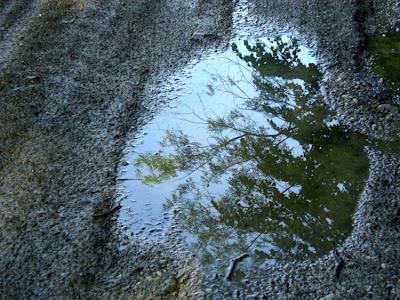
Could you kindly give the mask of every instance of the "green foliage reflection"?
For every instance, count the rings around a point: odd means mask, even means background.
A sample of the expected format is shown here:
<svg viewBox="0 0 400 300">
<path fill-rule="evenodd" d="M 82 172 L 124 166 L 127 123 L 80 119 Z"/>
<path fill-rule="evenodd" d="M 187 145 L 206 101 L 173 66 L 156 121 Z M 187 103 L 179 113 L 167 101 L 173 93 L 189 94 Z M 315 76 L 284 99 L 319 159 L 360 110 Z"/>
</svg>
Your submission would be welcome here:
<svg viewBox="0 0 400 300">
<path fill-rule="evenodd" d="M 173 149 L 169 154 L 145 154 L 139 158 L 138 165 L 145 176 L 146 183 L 158 183 L 182 174 L 190 177 L 176 191 L 169 201 L 169 207 L 182 206 L 181 221 L 187 231 L 197 237 L 199 247 L 212 257 L 235 250 L 240 252 L 253 245 L 264 245 L 263 255 L 280 259 L 312 257 L 326 253 L 351 231 L 351 217 L 368 172 L 368 161 L 363 149 L 365 142 L 362 137 L 348 132 L 336 124 L 328 109 L 321 103 L 318 91 L 321 76 L 315 64 L 304 65 L 299 58 L 300 46 L 297 40 L 284 41 L 278 37 L 266 44 L 259 42 L 254 45 L 244 42 L 245 49 L 241 51 L 236 43 L 232 45 L 232 49 L 240 59 L 246 62 L 253 75 L 253 83 L 259 92 L 259 96 L 247 99 L 226 116 L 204 119 L 208 126 L 211 142 L 205 143 L 194 142 L 190 137 L 179 131 L 167 131 L 163 146 Z M 226 190 L 221 194 L 217 193 L 218 186 Z M 192 174 L 200 174 L 195 178 Z"/>
<path fill-rule="evenodd" d="M 375 72 L 381 76 L 386 80 L 390 82 L 389 88 L 394 91 L 399 91 L 400 87 L 400 32 L 396 32 L 393 28 L 392 30 L 388 31 L 386 35 L 381 35 L 373 36 L 369 37 L 368 42 L 368 51 L 372 56 L 374 60 L 373 68 Z M 399 22 L 396 27 L 400 26 Z"/>
</svg>

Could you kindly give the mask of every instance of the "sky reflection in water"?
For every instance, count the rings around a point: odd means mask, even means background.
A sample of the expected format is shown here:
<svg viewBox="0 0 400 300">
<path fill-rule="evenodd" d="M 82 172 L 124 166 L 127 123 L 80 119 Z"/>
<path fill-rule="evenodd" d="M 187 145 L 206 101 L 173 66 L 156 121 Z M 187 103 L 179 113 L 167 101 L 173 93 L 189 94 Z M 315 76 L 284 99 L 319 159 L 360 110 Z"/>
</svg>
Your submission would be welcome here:
<svg viewBox="0 0 400 300">
<path fill-rule="evenodd" d="M 126 174 L 140 180 L 128 181 L 124 184 L 130 195 L 123 205 L 132 212 L 123 211 L 120 219 L 138 234 L 155 232 L 175 220 L 184 231 L 188 241 L 205 263 L 223 262 L 244 252 L 252 253 L 255 260 L 281 260 L 311 258 L 325 254 L 350 233 L 353 212 L 368 175 L 368 159 L 363 150 L 365 143 L 363 137 L 344 131 L 321 101 L 319 90 L 320 73 L 308 51 L 296 39 L 280 36 L 251 42 L 241 41 L 232 44 L 231 49 L 205 60 L 195 67 L 188 86 L 188 93 L 173 102 L 174 107 L 165 109 L 152 123 L 146 126 L 147 135 L 140 139 L 141 143 L 128 158 L 131 163 L 125 170 Z"/>
</svg>

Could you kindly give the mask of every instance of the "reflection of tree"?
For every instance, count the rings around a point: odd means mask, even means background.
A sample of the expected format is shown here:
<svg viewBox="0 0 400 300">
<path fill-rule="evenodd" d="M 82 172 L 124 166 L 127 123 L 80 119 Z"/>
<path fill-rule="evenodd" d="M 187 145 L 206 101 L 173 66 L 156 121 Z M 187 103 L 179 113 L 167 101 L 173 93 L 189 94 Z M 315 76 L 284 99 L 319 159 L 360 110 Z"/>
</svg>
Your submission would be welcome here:
<svg viewBox="0 0 400 300">
<path fill-rule="evenodd" d="M 387 84 L 387 88 L 393 92 L 400 93 L 400 33 L 393 28 L 384 35 L 380 35 L 372 36 L 368 37 L 367 44 L 367 50 L 373 59 L 373 64 L 372 66 L 374 71 L 388 81 Z M 400 21 L 395 27 L 397 28 L 400 24 Z"/>
<path fill-rule="evenodd" d="M 205 119 L 213 142 L 205 145 L 194 141 L 179 131 L 168 131 L 163 145 L 174 149 L 170 154 L 145 154 L 138 159 L 137 166 L 151 172 L 144 177 L 147 183 L 157 183 L 176 176 L 180 172 L 187 174 L 201 171 L 201 180 L 189 180 L 178 188 L 169 205 L 179 203 L 184 206 L 183 223 L 190 232 L 198 237 L 200 243 L 221 250 L 221 245 L 229 244 L 242 249 L 250 242 L 246 237 L 246 233 L 252 233 L 273 246 L 275 256 L 288 257 L 300 257 L 325 253 L 349 232 L 351 225 L 351 215 L 367 174 L 367 160 L 363 152 L 363 139 L 347 132 L 332 122 L 329 112 L 318 100 L 318 84 L 320 74 L 315 64 L 304 65 L 299 58 L 299 44 L 295 39 L 285 42 L 277 38 L 270 41 L 271 46 L 258 42 L 253 46 L 246 42 L 244 55 L 234 43 L 232 48 L 239 58 L 245 61 L 253 72 L 253 83 L 260 92 L 260 97 L 246 99 L 243 106 L 232 110 L 228 116 Z M 226 191 L 221 197 L 211 193 L 208 187 L 222 182 L 221 177 L 227 178 Z M 255 114 L 259 115 L 258 121 L 250 119 Z"/>
</svg>

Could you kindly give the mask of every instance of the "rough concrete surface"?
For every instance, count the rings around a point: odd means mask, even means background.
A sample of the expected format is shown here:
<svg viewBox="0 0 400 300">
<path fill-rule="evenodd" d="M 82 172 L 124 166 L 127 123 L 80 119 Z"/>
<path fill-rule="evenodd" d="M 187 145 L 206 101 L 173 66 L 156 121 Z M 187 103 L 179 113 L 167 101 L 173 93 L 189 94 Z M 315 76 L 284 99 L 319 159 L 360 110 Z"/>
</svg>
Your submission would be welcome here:
<svg viewBox="0 0 400 300">
<path fill-rule="evenodd" d="M 365 51 L 365 39 L 368 34 L 381 33 L 399 19 L 399 2 L 392 0 L 354 0 L 350 1 L 306 0 L 293 1 L 277 0 L 230 1 L 226 0 L 139 0 L 135 1 L 71 0 L 4 0 L 0 5 L 0 299 L 199 299 L 203 298 L 224 299 L 400 299 L 400 165 L 399 154 L 368 148 L 371 162 L 370 175 L 355 215 L 353 233 L 337 250 L 315 262 L 300 262 L 254 270 L 240 287 L 231 286 L 228 282 L 210 280 L 193 257 L 182 246 L 142 241 L 124 241 L 119 233 L 112 214 L 107 214 L 115 205 L 116 176 L 123 149 L 128 137 L 134 134 L 148 114 L 146 107 L 157 105 L 158 99 L 146 95 L 146 86 L 171 73 L 205 51 L 223 46 L 232 33 L 232 14 L 236 5 L 247 5 L 236 9 L 248 9 L 256 26 L 268 23 L 296 30 L 313 48 L 323 66 L 325 100 L 337 111 L 342 122 L 370 137 L 393 141 L 400 137 L 394 121 L 399 119 L 398 110 L 390 114 L 377 112 L 375 108 L 382 104 L 397 107 L 400 103 L 386 90 L 378 76 L 372 74 Z"/>
</svg>

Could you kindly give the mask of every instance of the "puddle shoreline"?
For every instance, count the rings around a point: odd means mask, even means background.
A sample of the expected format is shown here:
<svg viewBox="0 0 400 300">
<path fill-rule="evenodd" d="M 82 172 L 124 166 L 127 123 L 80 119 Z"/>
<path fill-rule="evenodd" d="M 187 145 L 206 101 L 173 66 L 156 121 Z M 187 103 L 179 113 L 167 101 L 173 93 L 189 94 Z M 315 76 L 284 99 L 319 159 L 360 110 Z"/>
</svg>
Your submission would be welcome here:
<svg viewBox="0 0 400 300">
<path fill-rule="evenodd" d="M 294 274 L 300 278 L 304 278 L 303 274 L 316 273 L 321 275 L 315 275 L 316 278 L 325 276 L 325 272 L 321 270 L 321 266 L 328 266 L 332 269 L 338 257 L 331 253 L 310 264 L 308 262 L 304 263 L 294 263 L 275 266 L 265 265 L 259 270 L 247 270 L 246 279 L 241 282 L 239 290 L 234 290 L 246 294 L 246 293 L 257 295 L 261 295 L 268 291 L 268 295 L 274 291 L 279 291 L 279 284 L 285 285 L 287 279 L 277 280 L 265 280 L 264 273 L 266 271 L 270 274 L 270 278 L 280 277 L 287 278 L 285 274 Z M 365 224 L 362 219 L 364 203 L 369 202 L 371 198 L 377 196 L 370 189 L 371 181 L 376 184 L 373 174 L 376 170 L 376 166 L 382 163 L 381 159 L 376 160 L 376 154 L 373 150 L 369 153 L 371 160 L 371 173 L 366 188 L 363 193 L 354 217 L 354 221 L 355 227 L 350 235 L 343 244 L 339 245 L 338 249 L 340 257 L 344 256 L 346 260 L 351 260 L 347 251 L 356 251 L 359 244 L 358 240 L 354 240 L 355 236 L 362 235 L 365 229 L 361 224 Z M 222 282 L 216 277 L 221 278 L 222 274 L 213 272 L 204 275 L 204 288 L 211 285 L 211 289 L 207 287 L 206 292 L 208 294 L 231 296 L 233 286 L 227 282 Z M 371 133 L 365 130 L 369 127 L 363 126 L 359 127 L 358 122 L 353 121 L 354 116 L 348 114 L 351 110 L 346 111 L 342 109 L 338 101 L 332 96 L 336 91 L 340 91 L 341 87 L 330 90 L 325 94 L 328 103 L 331 103 L 339 115 L 343 114 L 339 119 L 351 129 L 358 130 L 360 127 L 362 132 L 368 135 Z M 336 70 L 331 70 L 332 66 L 328 65 L 324 65 L 324 87 L 332 88 L 331 84 L 325 84 L 337 82 L 338 74 Z M 319 283 L 310 283 L 310 285 L 316 287 L 316 295 L 327 295 L 326 285 L 323 289 Z M 294 283 L 293 290 L 305 290 L 304 279 L 297 279 Z M 340 292 L 332 293 L 332 295 L 342 293 L 342 295 L 349 293 L 342 289 Z M 358 271 L 354 271 L 351 276 L 358 276 Z M 255 290 L 264 291 L 257 293 L 250 293 Z M 366 119 L 360 119 L 361 125 Z M 385 158 L 384 161 L 389 161 L 389 158 Z M 379 138 L 385 135 L 379 134 Z M 350 83 L 351 79 L 345 82 Z M 326 61 L 326 57 L 324 57 L 323 61 Z M 367 207 L 372 204 L 368 204 Z M 307 274 L 307 278 L 310 278 Z"/>
<path fill-rule="evenodd" d="M 290 261 L 289 257 L 303 260 L 309 257 L 315 258 L 326 254 L 350 234 L 352 215 L 366 180 L 368 159 L 355 158 L 364 156 L 362 138 L 354 138 L 340 127 L 321 102 L 311 98 L 319 94 L 319 73 L 316 62 L 307 49 L 300 45 L 293 35 L 272 35 L 270 39 L 236 40 L 230 43 L 232 49 L 210 55 L 183 72 L 184 77 L 172 76 L 170 87 L 165 85 L 159 90 L 171 90 L 170 94 L 159 94 L 161 98 L 171 99 L 143 129 L 141 136 L 137 138 L 131 152 L 123 159 L 127 165 L 120 170 L 120 177 L 125 179 L 120 191 L 124 196 L 119 220 L 127 234 L 136 238 L 163 241 L 171 235 L 183 235 L 187 245 L 205 264 L 205 268 L 221 273 L 229 259 L 251 250 L 253 262 L 245 268 L 255 268 L 254 262 L 270 265 L 277 259 L 277 254 L 286 257 L 282 262 Z M 330 178 L 319 184 L 332 186 L 320 200 L 308 192 L 302 196 L 302 189 L 315 191 L 325 188 L 308 180 L 299 180 L 301 176 L 287 173 L 279 175 L 304 182 L 305 186 L 282 182 L 270 183 L 271 192 L 277 193 L 270 201 L 266 195 L 254 212 L 231 221 L 229 226 L 217 223 L 222 222 L 216 198 L 224 198 L 228 188 L 233 191 L 237 188 L 231 185 L 235 172 L 228 167 L 227 174 L 212 171 L 217 165 L 212 160 L 205 165 L 200 161 L 189 162 L 194 157 L 208 155 L 218 149 L 214 155 L 224 155 L 226 146 L 241 147 L 233 142 L 238 138 L 234 135 L 239 134 L 240 141 L 249 145 L 256 142 L 251 136 L 259 139 L 260 147 L 273 147 L 257 159 L 267 159 L 282 160 L 272 152 L 284 150 L 295 171 L 305 161 L 311 160 L 301 172 L 307 175 L 307 165 L 320 175 L 314 175 L 312 169 L 308 176 L 320 177 L 331 172 L 340 178 L 340 168 L 335 169 L 327 164 L 340 164 L 349 153 L 358 147 L 360 152 L 346 163 L 348 169 L 350 161 L 356 159 L 360 165 L 351 166 L 359 180 L 352 182 L 351 176 L 340 179 Z M 280 220 L 281 232 L 275 232 L 277 241 L 282 238 L 278 247 L 271 239 L 268 229 L 275 220 L 265 221 L 271 213 L 267 213 L 268 202 L 285 196 L 289 202 L 303 201 L 298 208 L 287 208 L 293 219 L 304 218 L 296 225 L 288 217 L 285 221 L 294 224 L 289 226 Z M 205 227 L 196 220 L 200 208 L 208 210 L 211 204 L 207 222 L 215 223 L 215 229 L 209 229 L 208 238 L 203 231 L 201 239 L 185 223 Z M 343 151 L 339 160 L 322 161 L 325 151 L 327 141 L 331 151 Z M 315 201 L 320 201 L 320 215 L 300 211 L 309 201 L 316 210 Z M 299 224 L 304 224 L 303 232 L 294 230 L 292 238 L 283 238 L 285 231 Z M 248 229 L 232 229 L 250 218 L 257 218 L 259 225 L 253 221 Z M 309 230 L 315 236 L 313 245 L 299 237 Z M 251 203 L 257 199 L 250 194 L 239 196 Z M 281 148 L 273 148 L 276 142 L 264 137 L 278 135 L 277 143 Z M 300 140 L 315 140 L 310 144 L 300 145 L 295 136 Z M 317 236 L 324 236 L 325 242 L 330 245 L 327 250 L 322 241 L 317 241 Z M 311 159 L 314 147 L 322 150 L 315 158 Z M 275 219 L 286 210 L 277 207 Z M 230 244 L 229 239 L 244 240 L 238 244 Z M 333 206 L 326 208 L 334 202 L 331 198 L 336 198 L 338 210 Z M 233 201 L 223 210 L 236 208 Z M 232 131 L 227 136 L 219 134 L 227 130 Z M 293 123 L 299 126 L 298 132 L 291 127 Z M 224 244 L 230 245 L 225 249 L 216 250 Z M 228 255 L 230 247 L 238 249 Z M 342 144 L 348 149 L 342 150 L 337 146 Z M 236 163 L 236 168 L 249 168 Z M 222 265 L 216 268 L 216 261 L 221 261 Z M 290 118 L 290 123 L 285 124 L 284 118 Z M 343 136 L 348 136 L 348 141 L 342 142 Z M 186 203 L 181 201 L 186 197 L 190 200 Z M 258 227 L 263 231 L 250 231 Z M 261 105 L 267 105 L 261 110 L 257 107 Z M 232 236 L 224 242 L 225 235 Z M 251 246 L 246 247 L 246 241 L 251 242 Z M 233 156 L 227 160 L 238 160 Z M 199 169 L 192 167 L 200 163 Z M 269 184 L 262 180 L 259 184 Z M 344 230 L 344 234 L 334 230 Z M 256 59 L 253 52 L 260 56 Z M 208 177 L 207 184 L 202 183 Z M 257 212 L 264 211 L 265 216 Z M 291 243 L 297 246 L 285 246 Z M 346 180 L 341 183 L 335 180 Z"/>
</svg>

